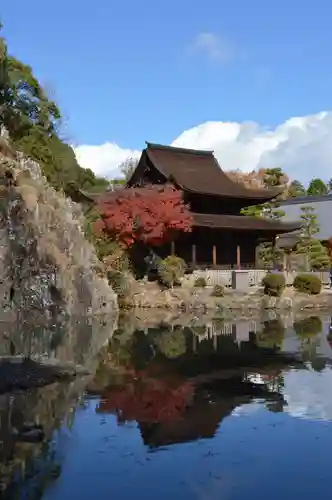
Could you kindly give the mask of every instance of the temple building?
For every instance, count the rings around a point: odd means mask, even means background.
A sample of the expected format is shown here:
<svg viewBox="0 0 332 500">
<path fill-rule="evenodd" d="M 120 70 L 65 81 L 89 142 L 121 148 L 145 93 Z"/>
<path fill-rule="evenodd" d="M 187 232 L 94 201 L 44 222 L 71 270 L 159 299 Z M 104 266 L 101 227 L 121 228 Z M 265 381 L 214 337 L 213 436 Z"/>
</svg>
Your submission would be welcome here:
<svg viewBox="0 0 332 500">
<path fill-rule="evenodd" d="M 192 232 L 181 234 L 170 246 L 160 249 L 161 257 L 174 253 L 193 265 L 200 267 L 246 267 L 255 265 L 257 246 L 263 241 L 270 241 L 274 243 L 280 234 L 288 233 L 299 228 L 299 222 L 282 222 L 275 220 L 241 215 L 242 208 L 267 202 L 275 198 L 280 192 L 276 189 L 250 189 L 230 179 L 222 170 L 212 151 L 205 151 L 179 148 L 150 143 L 147 142 L 136 168 L 127 182 L 126 187 L 139 187 L 150 184 L 163 184 L 170 183 L 182 191 L 184 200 L 189 206 L 193 216 L 194 224 Z"/>
</svg>

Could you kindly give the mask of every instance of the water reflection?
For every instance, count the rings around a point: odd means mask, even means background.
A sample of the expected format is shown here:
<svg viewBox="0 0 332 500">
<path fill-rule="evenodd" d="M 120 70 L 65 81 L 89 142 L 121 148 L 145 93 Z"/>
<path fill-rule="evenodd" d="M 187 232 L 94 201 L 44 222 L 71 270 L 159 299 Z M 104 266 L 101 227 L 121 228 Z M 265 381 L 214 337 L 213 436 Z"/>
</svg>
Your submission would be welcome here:
<svg viewBox="0 0 332 500">
<path fill-rule="evenodd" d="M 143 498 L 168 498 L 170 494 L 182 499 L 196 498 L 211 487 L 211 475 L 228 478 L 227 499 L 256 498 L 261 492 L 250 479 L 257 470 L 265 470 L 260 482 L 270 488 L 272 477 L 265 467 L 281 468 L 287 481 L 293 481 L 286 468 L 285 447 L 293 446 L 290 455 L 294 463 L 303 460 L 301 445 L 310 441 L 310 454 L 318 459 L 320 451 L 311 442 L 314 433 L 318 441 L 332 444 L 318 423 L 323 420 L 332 426 L 332 404 L 329 396 L 332 379 L 331 319 L 317 316 L 287 317 L 274 316 L 231 324 L 219 318 L 177 318 L 171 323 L 127 315 L 98 355 L 98 366 L 92 378 L 77 380 L 68 385 L 59 384 L 34 391 L 29 395 L 3 396 L 1 403 L 2 476 L 8 479 L 13 471 L 17 471 L 8 498 L 23 498 L 29 491 L 39 492 L 37 498 L 54 499 L 106 497 L 110 492 L 128 499 L 139 493 Z M 309 499 L 307 477 L 315 483 L 316 490 L 323 491 L 317 477 L 325 473 L 325 468 L 314 469 L 311 462 L 309 477 L 302 462 L 300 490 L 286 489 L 282 476 L 278 481 L 284 487 L 269 492 L 270 498 L 293 498 L 295 494 Z M 27 421 L 42 424 L 45 434 L 43 443 L 18 442 L 14 439 L 12 430 Z M 171 450 L 172 460 L 165 475 L 165 449 Z M 316 425 L 304 433 L 300 422 L 306 420 Z M 193 468 L 189 488 L 184 472 L 189 465 Z M 61 438 L 65 432 L 65 453 L 59 453 Z M 151 463 L 148 477 L 143 472 L 142 465 Z M 209 450 L 202 452 L 202 443 L 211 443 Z M 30 477 L 19 480 L 28 467 Z M 295 434 L 301 435 L 302 442 L 294 441 Z M 68 417 L 73 427 L 68 434 Z M 219 488 L 214 498 L 221 498 Z M 158 452 L 147 458 L 151 451 Z M 55 426 L 60 430 L 54 435 Z"/>
<path fill-rule="evenodd" d="M 0 486 L 3 491 L 8 485 L 13 477 L 20 483 L 20 477 L 29 476 L 31 482 L 35 483 L 38 490 L 46 478 L 53 479 L 58 476 L 60 465 L 56 460 L 50 444 L 54 431 L 64 425 L 70 427 L 72 425 L 75 414 L 75 409 L 81 400 L 86 380 L 82 378 L 68 383 L 55 383 L 45 387 L 32 390 L 28 392 L 20 392 L 12 394 L 0 394 L 0 439 L 1 443 L 0 460 Z M 8 498 L 14 498 L 12 489 L 8 494 Z"/>
<path fill-rule="evenodd" d="M 33 326 L 24 322 L 1 322 L 0 343 L 0 356 L 21 356 L 39 358 L 45 358 L 62 363 L 70 363 L 76 365 L 89 366 L 89 362 L 94 359 L 103 345 L 108 341 L 117 325 L 117 315 L 107 316 L 100 315 L 93 317 L 73 317 L 61 323 L 54 324 L 52 327 L 36 322 Z"/>
</svg>

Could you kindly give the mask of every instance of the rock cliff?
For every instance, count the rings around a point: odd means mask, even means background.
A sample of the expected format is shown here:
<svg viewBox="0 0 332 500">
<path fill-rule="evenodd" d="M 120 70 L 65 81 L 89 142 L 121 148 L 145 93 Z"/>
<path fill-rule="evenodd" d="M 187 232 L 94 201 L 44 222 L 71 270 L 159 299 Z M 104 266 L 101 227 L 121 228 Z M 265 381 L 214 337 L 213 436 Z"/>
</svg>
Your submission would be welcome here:
<svg viewBox="0 0 332 500">
<path fill-rule="evenodd" d="M 29 354 L 48 354 L 53 345 L 63 343 L 60 339 L 69 331 L 74 332 L 70 340 L 73 354 L 78 345 L 82 346 L 91 341 L 91 321 L 95 323 L 95 317 L 107 314 L 107 330 L 110 334 L 117 318 L 118 307 L 116 295 L 100 271 L 100 263 L 91 245 L 85 239 L 83 229 L 83 216 L 79 206 L 49 186 L 42 174 L 38 164 L 16 153 L 10 154 L 10 147 L 4 147 L 5 142 L 0 142 L 0 320 L 2 324 L 3 340 L 0 354 Z M 46 336 L 48 342 L 39 342 L 37 338 Z M 87 330 L 89 339 L 85 339 Z"/>
</svg>

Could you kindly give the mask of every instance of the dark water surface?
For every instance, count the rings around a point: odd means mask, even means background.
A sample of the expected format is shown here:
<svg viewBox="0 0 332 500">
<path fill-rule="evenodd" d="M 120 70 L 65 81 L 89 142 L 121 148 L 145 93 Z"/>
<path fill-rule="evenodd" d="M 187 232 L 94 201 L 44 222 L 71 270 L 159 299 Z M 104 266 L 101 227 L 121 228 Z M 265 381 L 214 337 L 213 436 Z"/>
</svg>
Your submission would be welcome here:
<svg viewBox="0 0 332 500">
<path fill-rule="evenodd" d="M 79 379 L 68 384 L 60 383 L 23 394 L 0 396 L 1 435 L 0 470 L 6 499 L 81 500 L 114 498 L 131 499 L 229 499 L 233 500 L 254 499 L 330 499 L 332 495 L 331 457 L 332 453 L 332 352 L 329 341 L 331 319 L 315 317 L 303 319 L 276 318 L 268 321 L 244 322 L 231 325 L 216 319 L 204 326 L 195 319 L 171 326 L 146 322 L 139 327 L 127 321 L 113 336 L 108 346 L 99 353 L 98 368 L 93 378 Z M 13 437 L 13 428 L 19 428 L 22 422 L 33 422 L 41 426 L 45 435 L 43 442 L 28 443 Z"/>
</svg>

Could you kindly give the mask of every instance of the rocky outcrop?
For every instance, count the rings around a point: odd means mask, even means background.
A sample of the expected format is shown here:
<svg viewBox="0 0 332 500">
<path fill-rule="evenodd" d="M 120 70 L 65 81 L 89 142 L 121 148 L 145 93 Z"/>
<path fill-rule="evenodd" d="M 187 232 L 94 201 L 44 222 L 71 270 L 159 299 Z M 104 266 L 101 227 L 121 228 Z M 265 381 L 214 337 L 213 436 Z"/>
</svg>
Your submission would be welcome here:
<svg viewBox="0 0 332 500">
<path fill-rule="evenodd" d="M 18 154 L 16 158 L 6 156 L 0 152 L 0 320 L 2 324 L 2 334 L 3 340 L 0 354 L 39 354 L 49 356 L 50 350 L 54 352 L 54 344 L 59 349 L 66 337 L 65 350 L 70 351 L 79 358 L 83 348 L 91 347 L 92 332 L 97 330 L 94 319 L 87 320 L 103 314 L 110 335 L 117 319 L 118 308 L 116 295 L 100 271 L 100 263 L 91 244 L 86 241 L 83 230 L 83 216 L 79 206 L 49 186 L 46 180 L 42 175 L 38 164 Z"/>
</svg>

